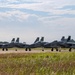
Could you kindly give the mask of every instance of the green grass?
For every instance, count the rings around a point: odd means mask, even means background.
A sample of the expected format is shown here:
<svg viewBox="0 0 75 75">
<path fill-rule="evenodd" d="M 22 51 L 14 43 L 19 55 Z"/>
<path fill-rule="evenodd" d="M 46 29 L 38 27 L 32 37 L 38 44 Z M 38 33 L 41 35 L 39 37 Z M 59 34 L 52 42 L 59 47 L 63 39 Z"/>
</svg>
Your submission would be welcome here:
<svg viewBox="0 0 75 75">
<path fill-rule="evenodd" d="M 29 54 L 25 53 L 27 54 L 24 53 L 20 54 L 22 53 L 14 54 L 0 54 L 0 75 L 75 75 L 75 53 L 71 52 L 72 53 L 68 52 L 62 52 L 58 53 L 33 53 Z"/>
</svg>

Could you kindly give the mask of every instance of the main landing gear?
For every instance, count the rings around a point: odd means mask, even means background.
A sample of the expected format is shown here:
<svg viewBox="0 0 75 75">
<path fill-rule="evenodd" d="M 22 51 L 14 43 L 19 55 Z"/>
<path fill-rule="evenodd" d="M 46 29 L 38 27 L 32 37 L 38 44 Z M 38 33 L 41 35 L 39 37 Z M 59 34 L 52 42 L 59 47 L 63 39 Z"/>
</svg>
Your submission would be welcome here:
<svg viewBox="0 0 75 75">
<path fill-rule="evenodd" d="M 70 48 L 69 51 L 70 53 L 72 50 L 72 48 Z"/>
<path fill-rule="evenodd" d="M 60 49 L 56 48 L 55 47 L 56 51 L 60 51 L 58 50 Z M 51 51 L 54 51 L 54 48 L 51 48 Z"/>
<path fill-rule="evenodd" d="M 2 51 L 6 50 L 7 52 L 8 50 L 8 48 L 6 48 L 4 49 L 3 47 Z"/>
<path fill-rule="evenodd" d="M 50 50 L 53 51 L 53 48 Z"/>
<path fill-rule="evenodd" d="M 31 48 L 30 48 L 26 48 L 25 51 L 29 51 L 27 50 L 29 49 L 30 52 L 31 50 Z"/>
</svg>

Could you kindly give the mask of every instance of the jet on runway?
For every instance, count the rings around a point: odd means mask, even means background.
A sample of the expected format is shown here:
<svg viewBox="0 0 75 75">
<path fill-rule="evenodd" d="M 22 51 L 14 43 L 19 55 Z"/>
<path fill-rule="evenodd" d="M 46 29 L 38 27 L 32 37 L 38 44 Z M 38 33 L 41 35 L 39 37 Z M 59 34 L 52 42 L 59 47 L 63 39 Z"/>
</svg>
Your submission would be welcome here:
<svg viewBox="0 0 75 75">
<path fill-rule="evenodd" d="M 53 48 L 51 50 L 53 51 L 54 47 L 55 48 L 57 52 L 59 48 L 69 48 L 71 46 L 67 43 L 71 40 L 71 36 L 68 36 L 68 38 L 66 40 L 64 36 L 63 36 L 60 41 L 55 40 L 55 41 L 48 43 L 44 44 L 44 48 Z"/>
<path fill-rule="evenodd" d="M 14 37 L 9 44 L 9 42 L 5 43 L 3 43 L 1 49 L 2 47 L 3 52 L 4 50 L 5 48 L 7 52 L 8 48 L 13 48 L 14 47 L 15 39 Z"/>
<path fill-rule="evenodd" d="M 48 42 L 44 42 L 44 37 L 40 37 L 42 38 L 40 40 L 38 36 L 38 40 L 32 44 L 28 45 L 29 50 L 31 51 L 31 48 L 36 48 L 41 47 L 42 49 L 43 52 L 44 43 L 45 44 Z"/>
</svg>

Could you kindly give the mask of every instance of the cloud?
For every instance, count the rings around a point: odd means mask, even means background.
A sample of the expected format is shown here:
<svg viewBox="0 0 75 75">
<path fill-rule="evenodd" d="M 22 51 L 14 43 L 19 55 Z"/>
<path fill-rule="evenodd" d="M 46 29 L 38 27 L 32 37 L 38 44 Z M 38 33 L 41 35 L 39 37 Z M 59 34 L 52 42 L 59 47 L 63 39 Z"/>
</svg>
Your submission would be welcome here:
<svg viewBox="0 0 75 75">
<path fill-rule="evenodd" d="M 0 20 L 1 20 L 5 19 L 14 20 L 15 17 L 16 19 L 21 21 L 27 19 L 30 15 L 31 14 L 27 14 L 17 10 L 12 11 L 2 12 L 0 12 Z"/>
<path fill-rule="evenodd" d="M 59 9 L 67 10 L 65 9 L 70 10 L 75 10 L 75 5 L 68 5 L 66 6 L 65 6 Z"/>
<path fill-rule="evenodd" d="M 68 8 L 73 4 L 75 3 L 71 1 L 75 1 L 74 0 L 70 1 L 66 0 L 67 1 L 63 0 L 60 1 L 60 0 L 55 1 L 57 0 L 50 1 L 52 0 L 46 0 L 48 1 L 42 0 L 37 0 L 39 1 L 34 0 L 31 1 L 33 2 L 39 2 L 37 3 L 29 4 L 25 3 L 21 4 L 23 3 L 19 4 L 13 4 L 15 3 L 12 4 L 8 3 L 10 4 L 1 5 L 0 7 L 3 8 L 7 8 L 14 9 L 18 10 L 24 13 L 23 11 L 26 10 L 25 12 L 27 12 L 29 14 L 30 11 L 30 14 L 34 14 L 39 16 L 40 14 L 42 17 L 42 14 L 47 16 L 44 17 L 48 16 L 52 17 L 51 16 L 55 17 L 54 16 L 56 17 L 57 15 L 59 18 L 60 15 L 67 14 L 75 14 L 75 10 L 72 10 L 68 9 L 70 10 L 66 9 L 66 10 L 61 9 L 67 6 L 68 6 Z M 18 1 L 20 2 L 26 2 L 24 0 L 20 1 L 21 0 Z M 13 2 L 16 2 L 19 0 L 14 0 Z M 12 2 L 11 0 L 6 1 L 8 2 Z M 28 2 L 32 2 L 30 1 L 32 0 L 28 0 Z M 72 7 L 71 6 L 71 8 L 72 8 Z M 8 10 L 9 9 L 7 9 L 7 10 Z M 21 9 L 22 10 L 20 10 L 20 9 Z M 66 17 L 67 17 L 67 16 L 66 15 Z"/>
</svg>

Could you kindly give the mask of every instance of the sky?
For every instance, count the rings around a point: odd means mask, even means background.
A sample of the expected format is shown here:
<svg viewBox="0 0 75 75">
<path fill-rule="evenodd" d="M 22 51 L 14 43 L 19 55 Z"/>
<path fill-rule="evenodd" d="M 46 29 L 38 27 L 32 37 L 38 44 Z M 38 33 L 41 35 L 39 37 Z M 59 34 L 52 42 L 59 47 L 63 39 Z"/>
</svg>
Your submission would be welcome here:
<svg viewBox="0 0 75 75">
<path fill-rule="evenodd" d="M 44 36 L 45 37 L 45 41 L 52 42 L 50 41 L 56 40 L 60 40 L 62 36 L 65 36 L 67 38 L 70 34 L 74 40 L 75 38 L 75 0 L 0 0 L 0 41 L 8 41 L 10 42 L 12 38 L 15 38 L 20 37 L 20 41 L 22 42 L 33 43 L 36 38 L 36 37 L 40 37 Z"/>
</svg>

